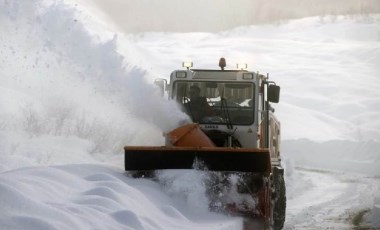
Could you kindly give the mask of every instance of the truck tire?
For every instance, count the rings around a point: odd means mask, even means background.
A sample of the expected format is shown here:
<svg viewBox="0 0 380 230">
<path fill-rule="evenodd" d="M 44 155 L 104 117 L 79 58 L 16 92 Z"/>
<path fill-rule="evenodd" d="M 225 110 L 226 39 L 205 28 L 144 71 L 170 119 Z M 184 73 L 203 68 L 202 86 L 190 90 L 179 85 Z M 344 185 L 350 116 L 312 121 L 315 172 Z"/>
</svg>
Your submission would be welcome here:
<svg viewBox="0 0 380 230">
<path fill-rule="evenodd" d="M 274 180 L 275 192 L 274 200 L 273 219 L 274 230 L 280 230 L 283 228 L 285 220 L 286 208 L 286 191 L 285 182 L 284 178 L 283 173 L 276 173 Z"/>
</svg>

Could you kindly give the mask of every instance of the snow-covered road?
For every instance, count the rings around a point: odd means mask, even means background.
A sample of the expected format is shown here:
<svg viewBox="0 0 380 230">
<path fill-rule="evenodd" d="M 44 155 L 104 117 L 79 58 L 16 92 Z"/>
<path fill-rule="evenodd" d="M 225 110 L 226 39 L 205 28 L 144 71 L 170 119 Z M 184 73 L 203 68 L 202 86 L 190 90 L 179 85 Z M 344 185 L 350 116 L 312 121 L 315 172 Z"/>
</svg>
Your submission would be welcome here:
<svg viewBox="0 0 380 230">
<path fill-rule="evenodd" d="M 287 212 L 285 229 L 348 229 L 358 227 L 369 227 L 368 223 L 362 221 L 366 219 L 360 219 L 360 215 L 367 214 L 373 208 L 374 196 L 380 189 L 380 178 L 366 176 L 358 174 L 337 172 L 333 172 L 325 170 L 316 170 L 301 168 L 295 168 L 293 177 L 287 181 L 290 185 L 287 192 Z"/>
</svg>

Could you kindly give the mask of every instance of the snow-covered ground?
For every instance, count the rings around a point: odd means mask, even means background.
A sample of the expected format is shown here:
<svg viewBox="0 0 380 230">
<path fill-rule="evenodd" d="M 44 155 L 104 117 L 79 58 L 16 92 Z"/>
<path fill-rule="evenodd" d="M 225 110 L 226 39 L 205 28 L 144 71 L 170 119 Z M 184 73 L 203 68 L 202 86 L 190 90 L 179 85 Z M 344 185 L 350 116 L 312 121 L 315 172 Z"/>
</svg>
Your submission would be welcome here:
<svg viewBox="0 0 380 230">
<path fill-rule="evenodd" d="M 344 229 L 362 226 L 380 227 L 380 94 L 380 15 L 319 17 L 312 17 L 274 24 L 241 27 L 217 33 L 154 33 L 122 34 L 112 21 L 105 21 L 96 5 L 78 5 L 60 2 L 16 0 L 0 2 L 0 226 L 5 229 L 241 229 L 243 220 L 209 212 L 202 182 L 203 173 L 195 171 L 161 173 L 159 183 L 143 179 L 133 179 L 124 173 L 122 149 L 123 145 L 161 145 L 163 141 L 162 132 L 173 128 L 187 117 L 172 103 L 157 97 L 153 83 L 154 78 L 167 78 L 171 70 L 180 68 L 183 60 L 193 60 L 196 68 L 215 68 L 220 57 L 226 57 L 228 68 L 234 68 L 236 63 L 246 62 L 250 68 L 270 75 L 282 88 L 280 104 L 274 106 L 282 124 L 282 153 L 285 159 L 288 204 L 285 228 L 325 228 Z"/>
</svg>

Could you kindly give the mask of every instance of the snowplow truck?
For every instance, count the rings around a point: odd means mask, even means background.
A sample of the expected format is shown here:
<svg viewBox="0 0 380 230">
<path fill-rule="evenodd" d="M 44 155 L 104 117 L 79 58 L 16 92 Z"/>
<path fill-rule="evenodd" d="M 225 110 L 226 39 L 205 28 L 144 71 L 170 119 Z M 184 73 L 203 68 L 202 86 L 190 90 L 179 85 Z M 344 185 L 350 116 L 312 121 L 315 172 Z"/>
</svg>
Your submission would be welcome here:
<svg viewBox="0 0 380 230">
<path fill-rule="evenodd" d="M 219 61 L 219 69 L 192 69 L 192 63 L 183 62 L 183 70 L 176 70 L 171 73 L 169 82 L 165 79 L 158 79 L 154 82 L 160 87 L 162 95 L 168 96 L 169 100 L 175 100 L 183 110 L 191 118 L 192 122 L 181 126 L 165 134 L 166 141 L 165 146 L 125 146 L 125 170 L 129 172 L 135 177 L 149 177 L 159 170 L 176 169 L 184 169 L 203 170 L 208 173 L 205 181 L 210 210 L 244 217 L 244 229 L 282 229 L 285 221 L 286 197 L 284 175 L 284 170 L 281 164 L 280 147 L 280 122 L 276 119 L 271 103 L 279 103 L 280 86 L 269 80 L 269 74 L 264 75 L 259 73 L 246 70 L 246 65 L 236 70 L 225 70 L 226 63 L 223 57 Z"/>
</svg>

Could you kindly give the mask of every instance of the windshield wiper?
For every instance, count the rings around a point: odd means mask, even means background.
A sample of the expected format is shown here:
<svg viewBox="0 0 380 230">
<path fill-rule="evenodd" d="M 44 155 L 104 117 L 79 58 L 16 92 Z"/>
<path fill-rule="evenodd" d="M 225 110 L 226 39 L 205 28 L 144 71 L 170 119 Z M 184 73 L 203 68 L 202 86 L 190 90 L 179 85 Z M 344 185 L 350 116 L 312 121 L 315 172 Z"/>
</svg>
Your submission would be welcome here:
<svg viewBox="0 0 380 230">
<path fill-rule="evenodd" d="M 233 129 L 233 126 L 231 121 L 229 112 L 228 107 L 227 101 L 224 97 L 224 88 L 222 92 L 221 103 L 221 110 L 223 114 L 223 115 L 226 119 L 226 125 L 228 129 Z"/>
</svg>

